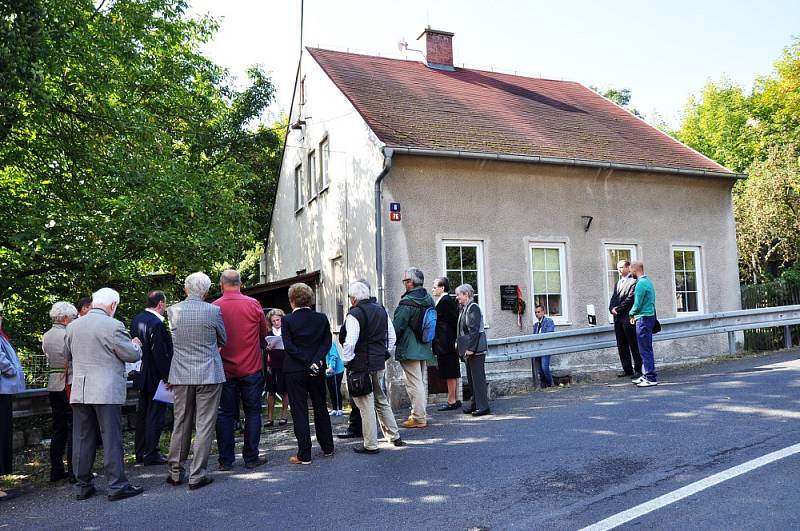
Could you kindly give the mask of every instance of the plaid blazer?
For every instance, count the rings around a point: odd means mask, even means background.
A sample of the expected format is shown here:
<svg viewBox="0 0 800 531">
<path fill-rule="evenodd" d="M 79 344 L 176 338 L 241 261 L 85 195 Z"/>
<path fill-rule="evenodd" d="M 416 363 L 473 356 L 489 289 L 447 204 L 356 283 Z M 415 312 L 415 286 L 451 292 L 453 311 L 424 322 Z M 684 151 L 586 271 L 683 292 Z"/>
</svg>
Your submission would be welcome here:
<svg viewBox="0 0 800 531">
<path fill-rule="evenodd" d="M 190 296 L 183 301 L 168 308 L 167 313 L 173 341 L 173 355 L 169 376 L 169 383 L 175 385 L 206 385 L 224 383 L 225 379 L 222 361 L 219 350 L 226 342 L 227 338 L 220 308 L 205 302 L 199 298 Z"/>
</svg>

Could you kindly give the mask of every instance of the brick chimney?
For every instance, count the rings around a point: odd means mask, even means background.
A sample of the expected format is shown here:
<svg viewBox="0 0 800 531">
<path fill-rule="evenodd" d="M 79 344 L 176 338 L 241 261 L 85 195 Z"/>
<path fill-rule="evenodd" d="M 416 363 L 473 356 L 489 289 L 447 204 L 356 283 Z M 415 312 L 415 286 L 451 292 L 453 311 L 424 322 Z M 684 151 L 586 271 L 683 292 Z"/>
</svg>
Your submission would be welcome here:
<svg viewBox="0 0 800 531">
<path fill-rule="evenodd" d="M 420 35 L 417 39 L 418 40 L 425 36 L 427 66 L 436 69 L 454 71 L 453 61 L 452 40 L 454 33 L 431 29 L 429 25 Z"/>
</svg>

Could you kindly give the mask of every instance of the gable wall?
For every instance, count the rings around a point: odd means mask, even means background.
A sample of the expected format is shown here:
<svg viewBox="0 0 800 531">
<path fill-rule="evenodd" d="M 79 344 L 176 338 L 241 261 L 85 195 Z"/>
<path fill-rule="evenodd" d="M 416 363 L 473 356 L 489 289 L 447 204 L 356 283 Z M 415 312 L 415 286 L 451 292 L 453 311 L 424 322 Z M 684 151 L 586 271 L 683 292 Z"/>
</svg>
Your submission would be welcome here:
<svg viewBox="0 0 800 531">
<path fill-rule="evenodd" d="M 289 130 L 266 253 L 267 282 L 293 277 L 298 270 L 321 271 L 317 309 L 334 316 L 333 260 L 340 258 L 345 266 L 345 279 L 365 277 L 374 282 L 374 233 L 373 184 L 383 165 L 381 144 L 354 108 L 308 54 L 304 54 L 303 69 L 307 98 L 302 113 L 308 123 L 301 131 Z M 307 173 L 309 150 L 316 149 L 318 166 L 320 155 L 319 144 L 327 135 L 330 147 L 330 184 L 328 189 L 309 201 L 296 214 L 294 172 L 299 163 Z M 296 122 L 299 114 L 299 95 L 295 94 L 290 123 Z"/>
</svg>

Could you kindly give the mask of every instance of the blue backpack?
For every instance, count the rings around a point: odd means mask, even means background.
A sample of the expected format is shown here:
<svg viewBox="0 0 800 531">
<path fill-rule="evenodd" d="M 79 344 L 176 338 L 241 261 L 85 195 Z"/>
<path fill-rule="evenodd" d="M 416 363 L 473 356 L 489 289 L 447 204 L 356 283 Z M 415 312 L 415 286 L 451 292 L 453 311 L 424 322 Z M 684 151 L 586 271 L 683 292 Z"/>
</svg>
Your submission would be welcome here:
<svg viewBox="0 0 800 531">
<path fill-rule="evenodd" d="M 418 303 L 410 299 L 402 299 L 399 304 L 414 307 L 420 309 L 417 319 L 410 321 L 409 324 L 416 337 L 419 342 L 427 344 L 432 342 L 435 336 L 437 321 L 437 314 L 435 306 Z"/>
</svg>

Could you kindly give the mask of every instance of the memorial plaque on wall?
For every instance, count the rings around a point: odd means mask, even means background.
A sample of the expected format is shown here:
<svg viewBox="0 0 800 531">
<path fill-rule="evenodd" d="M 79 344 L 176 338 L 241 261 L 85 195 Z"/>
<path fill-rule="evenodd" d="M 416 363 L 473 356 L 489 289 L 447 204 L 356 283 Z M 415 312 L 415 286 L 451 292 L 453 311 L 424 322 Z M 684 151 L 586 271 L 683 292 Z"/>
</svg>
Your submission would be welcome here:
<svg viewBox="0 0 800 531">
<path fill-rule="evenodd" d="M 501 310 L 515 310 L 517 307 L 517 297 L 518 285 L 500 285 L 501 299 Z"/>
</svg>

